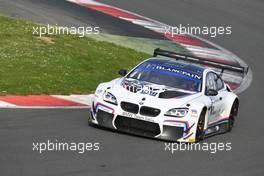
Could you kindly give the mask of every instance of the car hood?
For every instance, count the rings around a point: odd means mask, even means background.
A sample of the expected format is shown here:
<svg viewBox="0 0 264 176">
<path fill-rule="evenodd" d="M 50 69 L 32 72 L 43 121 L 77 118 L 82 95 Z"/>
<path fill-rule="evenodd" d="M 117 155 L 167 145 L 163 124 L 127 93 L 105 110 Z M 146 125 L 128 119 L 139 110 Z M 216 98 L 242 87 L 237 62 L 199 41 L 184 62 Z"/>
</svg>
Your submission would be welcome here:
<svg viewBox="0 0 264 176">
<path fill-rule="evenodd" d="M 197 98 L 201 96 L 201 92 L 191 92 L 173 88 L 142 81 L 140 81 L 133 79 L 124 78 L 120 78 L 120 79 L 113 80 L 111 83 L 111 93 L 116 96 L 117 99 L 123 101 L 136 102 L 138 103 L 144 101 L 144 105 L 157 105 L 162 106 L 166 105 L 170 106 L 171 105 L 174 107 L 180 107 L 187 103 L 188 103 Z"/>
</svg>

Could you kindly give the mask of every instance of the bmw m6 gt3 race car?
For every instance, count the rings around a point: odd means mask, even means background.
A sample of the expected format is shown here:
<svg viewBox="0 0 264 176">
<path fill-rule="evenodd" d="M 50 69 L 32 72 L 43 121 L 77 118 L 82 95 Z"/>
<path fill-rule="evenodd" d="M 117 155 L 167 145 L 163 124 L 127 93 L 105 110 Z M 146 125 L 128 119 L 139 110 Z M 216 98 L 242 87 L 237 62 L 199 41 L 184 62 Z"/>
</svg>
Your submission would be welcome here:
<svg viewBox="0 0 264 176">
<path fill-rule="evenodd" d="M 229 70 L 237 72 L 245 72 L 245 68 L 241 67 L 224 64 L 192 56 L 185 55 L 159 49 L 155 49 L 153 57 L 146 60 L 139 64 L 129 72 L 123 69 L 118 72 L 122 77 L 108 82 L 99 84 L 96 90 L 89 119 L 89 124 L 94 124 L 104 127 L 120 131 L 148 137 L 161 139 L 170 141 L 187 142 L 197 142 L 208 136 L 231 131 L 236 117 L 238 113 L 239 101 L 237 96 L 222 79 L 220 74 L 211 69 L 213 67 L 223 70 Z"/>
</svg>

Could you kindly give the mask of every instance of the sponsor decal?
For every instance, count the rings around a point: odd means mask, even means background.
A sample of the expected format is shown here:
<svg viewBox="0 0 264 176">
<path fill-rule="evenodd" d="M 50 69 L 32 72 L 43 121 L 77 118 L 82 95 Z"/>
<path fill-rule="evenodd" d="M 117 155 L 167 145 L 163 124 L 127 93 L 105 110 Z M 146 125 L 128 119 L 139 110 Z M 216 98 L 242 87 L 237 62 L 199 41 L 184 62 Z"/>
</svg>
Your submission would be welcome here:
<svg viewBox="0 0 264 176">
<path fill-rule="evenodd" d="M 154 121 L 151 117 L 143 116 L 131 113 L 123 111 L 122 114 L 123 116 L 136 119 L 141 120 L 152 122 L 154 122 Z"/>
<path fill-rule="evenodd" d="M 143 64 L 138 67 L 138 70 L 142 70 L 149 71 L 158 72 L 162 74 L 174 75 L 176 76 L 190 80 L 192 80 L 200 83 L 202 80 L 202 73 L 199 73 L 193 72 L 190 70 L 175 66 L 169 66 L 161 64 L 157 64 L 150 61 Z"/>
<path fill-rule="evenodd" d="M 145 94 L 152 96 L 156 96 L 158 93 L 159 92 L 155 92 L 151 90 L 143 90 L 145 89 L 142 90 L 138 93 Z"/>
<path fill-rule="evenodd" d="M 138 93 L 146 95 L 155 96 L 153 97 L 157 96 L 158 92 L 159 89 L 156 89 L 146 83 L 135 81 L 124 80 L 122 84 L 122 86 L 126 89 L 131 92 Z"/>
<path fill-rule="evenodd" d="M 174 68 L 170 68 L 165 66 L 156 66 L 155 69 L 159 70 L 163 70 L 176 73 L 184 75 L 200 80 L 202 79 L 202 76 L 201 75 L 197 75 L 186 71 L 180 70 Z"/>
</svg>

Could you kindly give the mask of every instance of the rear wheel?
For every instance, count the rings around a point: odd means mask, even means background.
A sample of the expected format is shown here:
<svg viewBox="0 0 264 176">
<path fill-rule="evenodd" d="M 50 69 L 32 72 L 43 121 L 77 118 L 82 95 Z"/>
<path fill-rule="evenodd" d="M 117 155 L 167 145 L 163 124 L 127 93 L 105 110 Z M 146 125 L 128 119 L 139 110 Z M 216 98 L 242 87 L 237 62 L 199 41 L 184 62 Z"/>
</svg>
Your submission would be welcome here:
<svg viewBox="0 0 264 176">
<path fill-rule="evenodd" d="M 239 104 L 237 100 L 233 103 L 231 110 L 228 122 L 227 132 L 228 131 L 229 133 L 232 129 L 234 125 L 235 119 L 237 117 Z"/>
<path fill-rule="evenodd" d="M 196 132 L 196 142 L 198 142 L 204 139 L 204 130 L 205 120 L 206 110 L 204 109 L 201 114 L 198 121 Z"/>
</svg>

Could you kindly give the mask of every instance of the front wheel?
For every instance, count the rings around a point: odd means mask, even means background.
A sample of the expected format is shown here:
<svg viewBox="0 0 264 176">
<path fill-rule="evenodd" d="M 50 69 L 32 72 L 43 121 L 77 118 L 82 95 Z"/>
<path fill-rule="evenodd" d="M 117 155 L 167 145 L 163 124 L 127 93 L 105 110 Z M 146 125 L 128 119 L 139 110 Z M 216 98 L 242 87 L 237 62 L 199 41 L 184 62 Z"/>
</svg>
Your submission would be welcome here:
<svg viewBox="0 0 264 176">
<path fill-rule="evenodd" d="M 94 122 L 93 124 L 92 121 L 92 111 L 88 116 L 88 125 L 91 126 L 95 126 Z"/>
<path fill-rule="evenodd" d="M 196 131 L 196 140 L 194 141 L 198 142 L 204 139 L 205 133 L 204 135 L 204 130 L 205 120 L 206 110 L 203 110 L 199 118 Z"/>
<path fill-rule="evenodd" d="M 235 118 L 237 117 L 239 104 L 238 105 L 238 101 L 235 101 L 232 106 L 228 122 L 227 132 L 228 130 L 228 132 L 232 131 L 233 125 L 234 127 Z"/>
</svg>

